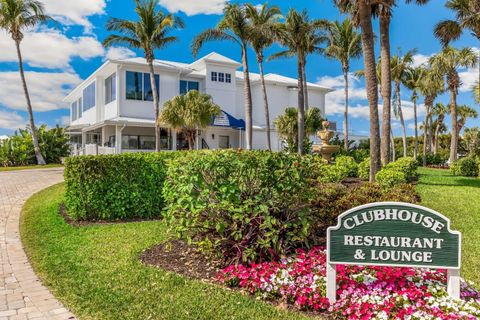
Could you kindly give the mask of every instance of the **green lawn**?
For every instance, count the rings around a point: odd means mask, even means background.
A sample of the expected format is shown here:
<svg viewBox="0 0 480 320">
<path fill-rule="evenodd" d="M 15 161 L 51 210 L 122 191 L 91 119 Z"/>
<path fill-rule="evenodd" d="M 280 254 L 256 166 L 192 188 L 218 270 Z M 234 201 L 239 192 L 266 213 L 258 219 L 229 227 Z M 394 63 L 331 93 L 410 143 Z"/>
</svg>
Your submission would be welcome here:
<svg viewBox="0 0 480 320">
<path fill-rule="evenodd" d="M 454 177 L 448 170 L 430 169 L 421 168 L 419 171 L 421 175 L 418 187 L 417 189 L 421 195 L 422 199 L 422 204 L 443 214 L 450 218 L 453 230 L 458 230 L 462 232 L 462 277 L 475 282 L 477 288 L 480 284 L 480 178 Z"/>
<path fill-rule="evenodd" d="M 28 200 L 24 208 L 21 223 L 22 239 L 35 270 L 45 283 L 63 303 L 82 319 L 201 319 L 308 319 L 300 314 L 283 311 L 268 304 L 220 287 L 191 280 L 157 269 L 145 266 L 140 263 L 138 257 L 143 250 L 165 239 L 165 228 L 162 222 L 145 222 L 109 225 L 74 227 L 68 226 L 56 212 L 64 194 L 64 185 L 60 184 L 40 192 Z"/>
<path fill-rule="evenodd" d="M 196 281 L 142 265 L 138 259 L 139 254 L 145 249 L 165 239 L 166 230 L 162 221 L 75 227 L 68 226 L 58 214 L 58 207 L 64 195 L 64 185 L 60 184 L 45 190 L 30 198 L 24 207 L 21 224 L 22 239 L 36 272 L 59 299 L 81 319 L 267 319 L 308 319 L 300 314 L 281 310 L 271 305 L 230 290 Z M 421 176 L 418 187 L 424 205 L 440 212 L 451 218 L 453 228 L 463 233 L 463 276 L 480 284 L 480 223 L 480 179 L 471 179 L 451 176 L 447 170 L 420 169 Z"/>
<path fill-rule="evenodd" d="M 48 168 L 57 167 L 61 167 L 64 165 L 60 164 L 47 164 L 45 165 L 33 165 L 23 166 L 5 167 L 0 167 L 0 172 L 5 171 L 13 171 L 20 170 L 35 169 Z"/>
</svg>

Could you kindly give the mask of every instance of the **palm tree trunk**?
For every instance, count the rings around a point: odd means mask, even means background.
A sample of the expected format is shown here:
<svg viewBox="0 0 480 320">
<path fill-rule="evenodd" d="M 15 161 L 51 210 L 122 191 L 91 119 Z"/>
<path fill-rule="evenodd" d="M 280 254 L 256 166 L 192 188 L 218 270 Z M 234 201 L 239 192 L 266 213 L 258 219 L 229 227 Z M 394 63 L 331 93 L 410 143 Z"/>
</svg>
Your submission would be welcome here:
<svg viewBox="0 0 480 320">
<path fill-rule="evenodd" d="M 367 97 L 370 109 L 370 181 L 374 183 L 376 174 L 380 167 L 380 133 L 379 126 L 378 103 L 378 84 L 376 74 L 376 68 L 374 48 L 374 41 L 372 25 L 372 17 L 371 6 L 362 0 L 359 4 L 360 25 L 362 30 L 361 34 L 364 62 L 365 77 L 366 81 Z"/>
<path fill-rule="evenodd" d="M 15 40 L 16 47 L 18 59 L 19 70 L 24 91 L 25 96 L 27 103 L 27 108 L 29 116 L 29 121 L 32 133 L 32 138 L 35 156 L 36 156 L 37 164 L 41 165 L 45 165 L 46 163 L 41 153 L 37 137 L 37 134 L 34 120 L 33 111 L 26 81 L 24 73 L 22 56 L 20 48 L 20 40 Z"/>
<path fill-rule="evenodd" d="M 434 138 L 434 149 L 433 151 L 434 155 L 437 155 L 438 151 L 438 144 L 439 132 L 441 124 L 440 121 L 437 120 L 437 124 L 435 129 Z"/>
<path fill-rule="evenodd" d="M 244 85 L 245 107 L 244 105 L 245 111 L 246 133 L 246 150 L 252 150 L 252 99 L 250 82 L 249 73 L 248 61 L 247 52 L 247 47 L 246 43 L 242 43 L 242 60 L 244 75 Z"/>
<path fill-rule="evenodd" d="M 306 59 L 304 62 L 302 73 L 303 82 L 304 100 L 305 109 L 303 110 L 308 111 L 309 107 L 309 102 L 308 89 L 306 73 Z"/>
<path fill-rule="evenodd" d="M 390 18 L 385 15 L 380 15 L 380 40 L 381 62 L 381 91 L 383 103 L 382 129 L 381 152 L 381 161 L 383 165 L 388 164 L 390 157 L 390 148 L 389 137 L 391 129 L 391 79 L 390 56 L 390 49 L 389 30 Z"/>
<path fill-rule="evenodd" d="M 390 131 L 391 142 L 392 158 L 392 162 L 396 161 L 395 145 L 395 141 L 394 137 L 393 130 Z"/>
<path fill-rule="evenodd" d="M 150 77 L 151 87 L 152 89 L 153 101 L 155 116 L 155 148 L 156 152 L 160 152 L 160 125 L 158 121 L 159 115 L 159 99 L 157 94 L 157 90 L 155 78 L 155 74 L 153 64 L 153 58 L 151 58 L 147 57 L 147 62 L 149 67 Z"/>
<path fill-rule="evenodd" d="M 414 153 L 413 151 L 414 159 L 416 160 L 418 156 L 418 128 L 417 109 L 417 100 L 415 99 L 413 100 L 414 118 L 414 136 L 415 134 L 414 140 L 415 138 L 414 145 Z"/>
<path fill-rule="evenodd" d="M 455 88 L 453 89 L 451 89 L 450 106 L 451 116 L 452 126 L 451 135 L 450 156 L 450 162 L 457 160 L 458 137 L 457 122 L 456 98 L 457 93 Z"/>
<path fill-rule="evenodd" d="M 304 123 L 304 116 L 305 118 L 304 109 L 304 101 L 303 78 L 303 60 L 300 53 L 298 55 L 298 147 L 297 151 L 300 155 L 303 154 L 303 145 L 305 132 Z"/>
<path fill-rule="evenodd" d="M 349 90 L 348 71 L 348 67 L 344 67 L 343 70 L 345 85 L 345 102 L 344 121 L 343 125 L 344 137 L 344 147 L 345 151 L 348 151 L 349 147 L 348 123 L 348 114 L 349 94 Z"/>
<path fill-rule="evenodd" d="M 407 158 L 407 145 L 406 128 L 401 104 L 400 89 L 400 83 L 398 80 L 396 83 L 396 92 L 398 107 L 398 112 L 402 129 L 402 133 L 403 151 L 403 156 Z"/>
<path fill-rule="evenodd" d="M 428 104 L 426 104 L 426 114 L 424 126 L 423 137 L 423 166 L 426 167 L 427 165 L 426 154 L 427 156 L 427 143 L 428 145 L 427 138 L 427 134 L 429 126 L 429 121 L 430 105 Z"/>
<path fill-rule="evenodd" d="M 266 127 L 267 143 L 268 150 L 271 150 L 271 145 L 270 126 L 269 107 L 266 87 L 263 68 L 263 57 L 259 55 L 257 55 L 257 61 L 258 61 L 260 77 L 261 81 L 262 91 L 264 103 L 264 110 Z"/>
</svg>

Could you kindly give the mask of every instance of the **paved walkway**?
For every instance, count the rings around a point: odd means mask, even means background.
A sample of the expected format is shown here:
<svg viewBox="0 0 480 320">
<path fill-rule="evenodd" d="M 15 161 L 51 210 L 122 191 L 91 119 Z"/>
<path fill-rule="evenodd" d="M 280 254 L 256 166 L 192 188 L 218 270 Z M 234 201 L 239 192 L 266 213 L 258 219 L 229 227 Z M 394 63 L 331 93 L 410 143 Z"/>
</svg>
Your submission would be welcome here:
<svg viewBox="0 0 480 320">
<path fill-rule="evenodd" d="M 24 203 L 31 195 L 51 185 L 63 181 L 63 168 L 50 168 L 46 169 L 25 170 L 5 172 L 0 172 L 0 320 L 33 319 L 75 319 L 73 315 L 59 302 L 55 298 L 36 276 L 25 254 L 19 235 L 19 219 L 21 210 Z"/>
</svg>

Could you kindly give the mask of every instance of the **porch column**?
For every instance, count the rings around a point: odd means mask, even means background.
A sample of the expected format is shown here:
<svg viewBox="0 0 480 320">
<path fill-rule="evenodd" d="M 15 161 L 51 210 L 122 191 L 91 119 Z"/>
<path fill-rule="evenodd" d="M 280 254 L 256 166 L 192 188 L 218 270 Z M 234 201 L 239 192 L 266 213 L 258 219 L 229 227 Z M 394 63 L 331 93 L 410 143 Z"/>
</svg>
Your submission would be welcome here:
<svg viewBox="0 0 480 320">
<path fill-rule="evenodd" d="M 102 147 L 105 146 L 106 141 L 107 143 L 106 136 L 106 128 L 104 125 L 101 129 L 101 145 Z"/>
<path fill-rule="evenodd" d="M 171 146 L 173 151 L 176 151 L 177 149 L 177 130 L 173 129 L 170 129 L 171 134 L 172 138 L 171 140 L 172 146 Z"/>
<path fill-rule="evenodd" d="M 81 137 L 82 141 L 82 148 L 84 151 L 86 143 L 86 138 L 87 136 L 85 131 L 82 131 Z"/>
<path fill-rule="evenodd" d="M 121 145 L 122 139 L 122 134 L 123 128 L 117 125 L 115 125 L 115 148 L 116 154 L 120 154 L 122 151 Z"/>
</svg>

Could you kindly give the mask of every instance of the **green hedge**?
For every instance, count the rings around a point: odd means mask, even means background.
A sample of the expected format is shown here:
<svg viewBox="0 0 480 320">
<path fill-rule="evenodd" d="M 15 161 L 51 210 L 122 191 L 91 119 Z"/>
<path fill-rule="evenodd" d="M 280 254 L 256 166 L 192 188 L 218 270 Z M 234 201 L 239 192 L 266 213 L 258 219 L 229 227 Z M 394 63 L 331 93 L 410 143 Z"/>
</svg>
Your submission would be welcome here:
<svg viewBox="0 0 480 320">
<path fill-rule="evenodd" d="M 469 156 L 460 159 L 452 163 L 451 168 L 452 173 L 457 176 L 474 177 L 475 177 L 479 176 L 480 168 L 480 159 L 475 156 Z"/>
<path fill-rule="evenodd" d="M 411 182 L 418 178 L 417 171 L 418 165 L 417 161 L 413 158 L 409 157 L 404 157 L 388 164 L 381 169 L 376 175 L 376 181 L 382 186 L 386 188 L 390 188 L 396 185 L 404 183 Z"/>
<path fill-rule="evenodd" d="M 340 168 L 341 168 L 346 171 L 346 176 L 351 177 L 358 177 L 359 166 L 356 162 L 354 158 L 350 156 L 337 156 L 335 159 L 335 165 Z"/>
<path fill-rule="evenodd" d="M 176 153 L 165 152 L 161 153 L 135 153 L 116 155 L 92 156 L 71 157 L 66 159 L 65 164 L 66 198 L 65 202 L 68 214 L 73 220 L 114 220 L 145 219 L 159 217 L 164 206 L 162 192 L 166 171 L 165 160 L 175 157 Z"/>
</svg>

